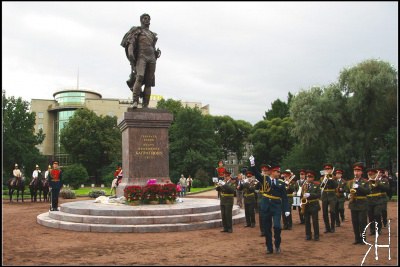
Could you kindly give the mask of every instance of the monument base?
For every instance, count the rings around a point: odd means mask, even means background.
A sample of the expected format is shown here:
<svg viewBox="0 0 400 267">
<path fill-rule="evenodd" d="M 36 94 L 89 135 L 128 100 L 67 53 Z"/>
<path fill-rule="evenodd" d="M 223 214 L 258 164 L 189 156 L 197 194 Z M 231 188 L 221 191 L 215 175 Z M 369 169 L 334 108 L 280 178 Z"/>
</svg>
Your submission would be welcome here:
<svg viewBox="0 0 400 267">
<path fill-rule="evenodd" d="M 123 196 L 125 187 L 129 185 L 137 185 L 144 186 L 149 179 L 156 179 L 158 183 L 165 183 L 169 180 L 169 159 L 168 136 L 168 129 L 171 124 L 173 118 L 172 114 L 165 110 L 153 109 L 146 108 L 136 109 L 128 108 L 128 112 L 125 112 L 123 118 L 119 124 L 122 134 L 122 161 L 123 177 L 121 182 L 117 188 L 117 197 Z"/>
</svg>

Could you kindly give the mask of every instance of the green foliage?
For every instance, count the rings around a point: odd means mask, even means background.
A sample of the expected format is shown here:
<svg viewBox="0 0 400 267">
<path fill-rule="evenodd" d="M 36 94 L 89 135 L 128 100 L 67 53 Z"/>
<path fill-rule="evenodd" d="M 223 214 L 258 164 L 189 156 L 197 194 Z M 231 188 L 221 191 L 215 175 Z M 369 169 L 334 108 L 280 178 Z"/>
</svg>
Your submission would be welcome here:
<svg viewBox="0 0 400 267">
<path fill-rule="evenodd" d="M 315 87 L 307 91 L 299 92 L 293 100 L 290 106 L 290 116 L 293 122 L 292 134 L 302 146 L 318 146 L 324 148 L 318 156 L 324 161 L 331 162 L 344 169 L 356 161 L 363 161 L 366 166 L 383 165 L 391 168 L 393 162 L 397 161 L 396 151 L 390 148 L 397 147 L 397 141 L 394 134 L 397 129 L 397 71 L 388 63 L 376 60 L 367 60 L 348 69 L 344 69 L 340 74 L 339 81 L 323 88 Z M 390 139 L 391 145 L 388 145 Z"/>
<path fill-rule="evenodd" d="M 202 184 L 198 187 L 207 187 L 207 186 L 212 184 L 212 182 L 211 178 L 205 170 L 201 169 L 199 169 L 195 174 L 196 180 L 199 180 L 201 183 Z"/>
<path fill-rule="evenodd" d="M 214 122 L 210 116 L 203 116 L 199 109 L 184 108 L 178 113 L 175 121 L 170 130 L 170 177 L 174 177 L 172 179 L 175 183 L 174 176 L 179 178 L 181 173 L 196 173 L 198 169 L 202 168 L 208 170 L 213 170 L 213 166 L 220 153 L 215 141 Z"/>
<path fill-rule="evenodd" d="M 289 116 L 290 115 L 289 110 L 290 105 L 292 98 L 293 100 L 293 96 L 289 91 L 288 96 L 288 103 L 283 102 L 279 99 L 275 100 L 271 105 L 271 109 L 266 112 L 265 111 L 265 116 L 262 118 L 265 120 L 270 120 L 276 118 L 280 118 L 282 119 Z"/>
<path fill-rule="evenodd" d="M 100 196 L 105 196 L 106 194 L 107 193 L 103 190 L 93 190 L 89 192 L 88 196 L 92 198 L 96 198 Z"/>
<path fill-rule="evenodd" d="M 71 155 L 73 162 L 83 164 L 91 176 L 95 176 L 97 185 L 100 182 L 99 171 L 102 167 L 108 165 L 113 162 L 121 159 L 121 143 L 122 139 L 120 131 L 117 125 L 117 117 L 103 116 L 97 116 L 94 112 L 87 109 L 78 109 L 70 119 L 68 123 L 63 129 L 61 133 L 61 143 L 64 147 L 67 153 Z"/>
<path fill-rule="evenodd" d="M 60 197 L 64 198 L 65 199 L 75 199 L 76 197 L 75 192 L 69 188 L 62 188 L 60 191 Z"/>
<path fill-rule="evenodd" d="M 253 144 L 253 154 L 256 159 L 256 165 L 260 165 L 262 163 L 275 164 L 279 164 L 282 160 L 292 148 L 294 144 L 294 139 L 290 133 L 293 124 L 291 119 L 287 117 L 283 119 L 279 118 L 275 118 L 271 120 L 267 120 L 258 122 L 253 128 L 250 135 L 250 139 Z"/>
<path fill-rule="evenodd" d="M 157 109 L 163 109 L 167 110 L 173 114 L 174 119 L 174 121 L 178 114 L 183 108 L 181 101 L 177 101 L 172 99 L 168 99 L 166 100 L 162 99 L 157 102 Z"/>
<path fill-rule="evenodd" d="M 193 179 L 192 183 L 192 187 L 195 188 L 202 188 L 207 187 L 201 180 L 197 179 Z"/>
<path fill-rule="evenodd" d="M 117 163 L 118 164 L 123 160 L 118 160 L 120 161 L 116 161 L 108 165 L 101 168 L 100 171 L 101 181 L 108 187 L 110 187 L 114 178 L 114 174 L 117 167 Z"/>
<path fill-rule="evenodd" d="M 85 168 L 82 164 L 73 164 L 71 165 L 63 168 L 62 179 L 64 184 L 68 184 L 74 188 L 79 188 L 81 184 L 89 183 L 88 182 L 88 180 L 89 176 Z"/>
<path fill-rule="evenodd" d="M 2 92 L 2 111 L 3 119 L 2 124 L 3 128 L 2 135 L 3 133 L 2 174 L 3 184 L 5 184 L 12 175 L 12 171 L 14 168 L 14 164 L 17 163 L 26 178 L 29 180 L 36 164 L 43 166 L 47 166 L 47 162 L 44 156 L 43 157 L 35 146 L 43 142 L 45 136 L 41 130 L 36 135 L 34 131 L 36 113 L 33 112 L 29 112 L 29 102 L 23 101 L 21 97 L 17 98 L 13 96 L 7 98 L 4 89 Z"/>
</svg>

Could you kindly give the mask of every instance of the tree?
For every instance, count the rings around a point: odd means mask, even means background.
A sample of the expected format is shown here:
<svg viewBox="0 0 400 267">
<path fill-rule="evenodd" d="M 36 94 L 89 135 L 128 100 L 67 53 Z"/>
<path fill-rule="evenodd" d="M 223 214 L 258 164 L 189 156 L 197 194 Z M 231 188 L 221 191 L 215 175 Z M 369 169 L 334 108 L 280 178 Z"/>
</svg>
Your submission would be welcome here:
<svg viewBox="0 0 400 267">
<path fill-rule="evenodd" d="M 342 92 L 348 99 L 347 103 L 348 115 L 351 120 L 353 131 L 358 132 L 353 145 L 363 148 L 358 157 L 364 160 L 367 166 L 371 166 L 373 154 L 377 145 L 384 136 L 382 133 L 387 131 L 393 127 L 397 127 L 397 91 L 398 85 L 397 70 L 388 63 L 378 60 L 366 60 L 351 68 L 345 69 L 340 73 L 339 82 L 340 88 Z"/>
<path fill-rule="evenodd" d="M 175 121 L 175 119 L 177 115 L 183 108 L 181 101 L 177 101 L 172 99 L 168 99 L 166 100 L 162 99 L 157 102 L 157 109 L 165 109 L 172 113 Z"/>
<path fill-rule="evenodd" d="M 248 136 L 251 130 L 252 126 L 251 124 L 245 121 L 241 120 L 235 120 L 228 116 L 214 116 L 215 126 L 215 132 L 217 136 L 217 142 L 224 155 L 225 158 L 227 158 L 229 152 L 235 153 L 238 160 L 241 160 L 244 150 L 244 143 L 248 140 Z"/>
<path fill-rule="evenodd" d="M 282 119 L 289 116 L 289 110 L 290 104 L 293 98 L 293 96 L 289 91 L 288 96 L 288 103 L 283 102 L 279 99 L 275 100 L 271 105 L 271 109 L 265 112 L 265 116 L 262 118 L 265 120 L 270 120 L 276 118 L 280 118 Z"/>
<path fill-rule="evenodd" d="M 97 116 L 94 112 L 87 109 L 78 109 L 70 119 L 66 126 L 61 130 L 61 143 L 68 154 L 70 154 L 74 163 L 81 163 L 86 169 L 91 176 L 95 176 L 95 183 L 100 184 L 99 173 L 100 169 L 114 161 L 120 161 L 121 157 L 121 143 L 122 139 L 120 131 L 117 125 L 117 117 L 103 116 Z"/>
<path fill-rule="evenodd" d="M 170 129 L 170 140 L 174 140 L 170 144 L 170 170 L 171 180 L 174 181 L 175 177 L 180 177 L 181 173 L 194 175 L 200 168 L 208 171 L 211 178 L 215 163 L 220 156 L 220 151 L 215 142 L 216 138 L 214 131 L 214 119 L 210 116 L 203 116 L 198 108 L 184 108 L 177 113 L 175 122 Z"/>
<path fill-rule="evenodd" d="M 63 167 L 63 175 L 62 173 L 63 184 L 68 185 L 69 185 L 75 189 L 78 189 L 82 183 L 83 184 L 88 183 L 88 179 L 89 177 L 87 172 L 85 168 L 82 164 L 73 164 L 66 167 Z"/>
<path fill-rule="evenodd" d="M 14 166 L 16 162 L 29 180 L 36 164 L 43 166 L 47 166 L 47 162 L 45 158 L 36 147 L 36 145 L 41 144 L 46 136 L 41 130 L 36 135 L 34 131 L 36 113 L 32 112 L 29 112 L 29 104 L 27 101 L 23 101 L 21 97 L 17 98 L 13 96 L 6 98 L 6 93 L 3 89 L 2 94 L 3 136 L 3 171 L 2 175 L 4 184 L 5 180 L 11 177 Z"/>
<path fill-rule="evenodd" d="M 282 160 L 292 148 L 294 144 L 294 139 L 291 135 L 290 132 L 293 124 L 290 118 L 288 117 L 283 119 L 279 118 L 275 118 L 271 120 L 264 120 L 256 123 L 252 130 L 250 135 L 250 139 L 253 145 L 253 154 L 255 157 L 258 164 L 264 163 L 275 164 L 279 164 Z"/>
<path fill-rule="evenodd" d="M 302 91 L 295 96 L 290 106 L 290 116 L 293 121 L 292 135 L 305 147 L 317 145 L 324 148 L 320 157 L 325 160 L 341 166 L 349 166 L 356 161 L 364 161 L 366 166 L 372 166 L 378 157 L 378 153 L 384 153 L 379 149 L 386 144 L 384 140 L 387 132 L 394 127 L 397 129 L 397 71 L 387 63 L 374 60 L 367 60 L 351 68 L 342 70 L 338 83 L 334 83 L 324 88 L 314 87 L 306 91 Z M 393 162 L 396 158 L 392 158 L 389 162 Z"/>
</svg>

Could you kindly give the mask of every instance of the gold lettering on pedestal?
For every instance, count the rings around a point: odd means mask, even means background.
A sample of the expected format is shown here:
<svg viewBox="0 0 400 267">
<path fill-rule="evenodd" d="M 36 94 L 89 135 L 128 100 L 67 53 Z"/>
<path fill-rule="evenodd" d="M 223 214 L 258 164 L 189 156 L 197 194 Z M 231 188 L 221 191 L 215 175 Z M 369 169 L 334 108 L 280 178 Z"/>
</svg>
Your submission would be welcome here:
<svg viewBox="0 0 400 267">
<path fill-rule="evenodd" d="M 163 151 L 161 151 L 159 147 L 156 144 L 157 139 L 157 135 L 141 135 L 140 138 L 140 142 L 139 140 L 140 145 L 135 153 L 135 156 L 145 159 L 156 159 L 154 158 L 159 157 L 163 156 Z"/>
</svg>

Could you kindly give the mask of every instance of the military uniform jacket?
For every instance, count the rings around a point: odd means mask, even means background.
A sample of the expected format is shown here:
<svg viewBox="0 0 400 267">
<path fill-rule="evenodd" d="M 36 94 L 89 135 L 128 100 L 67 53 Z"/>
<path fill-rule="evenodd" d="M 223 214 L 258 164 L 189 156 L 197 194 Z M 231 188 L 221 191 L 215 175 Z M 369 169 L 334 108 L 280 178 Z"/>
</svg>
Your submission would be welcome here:
<svg viewBox="0 0 400 267">
<path fill-rule="evenodd" d="M 337 181 L 332 178 L 333 179 L 328 179 L 325 188 L 322 193 L 321 198 L 322 201 L 336 201 L 337 199 L 336 193 L 336 189 L 338 186 L 338 185 Z M 322 187 L 321 190 L 322 192 Z"/>
<path fill-rule="evenodd" d="M 370 205 L 375 205 L 384 204 L 387 196 L 386 192 L 387 192 L 390 187 L 388 181 L 382 180 L 377 180 L 376 182 L 376 186 L 373 186 L 371 182 L 369 182 L 370 194 L 367 195 L 368 203 Z"/>
<path fill-rule="evenodd" d="M 240 187 L 240 190 L 244 190 L 243 191 L 244 204 L 249 204 L 254 203 L 256 202 L 255 193 L 255 185 L 252 183 L 242 183 Z"/>
<path fill-rule="evenodd" d="M 310 193 L 310 195 L 307 199 L 307 203 L 305 208 L 306 212 L 313 212 L 317 211 L 321 209 L 320 206 L 319 200 L 321 195 L 320 183 L 315 181 L 311 182 L 313 183 L 309 183 L 307 182 L 303 183 L 302 192 L 302 197 L 301 195 L 302 199 L 305 193 Z"/>
<path fill-rule="evenodd" d="M 51 169 L 48 176 L 49 186 L 55 189 L 60 189 L 62 186 L 62 171 L 59 169 Z"/>
<path fill-rule="evenodd" d="M 254 166 L 251 167 L 253 173 L 254 173 L 256 178 L 262 185 L 263 192 L 262 195 L 267 198 L 274 202 L 281 202 L 281 205 L 282 211 L 286 212 L 290 212 L 290 206 L 289 206 L 287 194 L 286 189 L 286 185 L 282 180 L 278 179 L 272 179 L 268 176 L 263 176 Z M 271 181 L 276 180 L 276 185 Z"/>
<path fill-rule="evenodd" d="M 236 184 L 233 182 L 228 182 L 224 184 L 226 185 L 216 187 L 216 190 L 221 192 L 220 201 L 220 205 L 233 205 L 234 201 L 234 193 L 236 188 Z"/>
<path fill-rule="evenodd" d="M 338 185 L 336 195 L 337 193 L 337 197 L 339 201 L 339 202 L 343 202 L 345 201 L 345 197 L 344 193 L 346 192 L 346 181 L 342 178 L 339 180 L 337 180 Z"/>
<path fill-rule="evenodd" d="M 360 178 L 357 183 L 358 183 L 359 187 L 354 190 L 356 190 L 355 199 L 353 202 L 349 201 L 349 209 L 357 211 L 368 210 L 368 207 L 367 196 L 370 192 L 370 190 L 368 180 Z M 352 188 L 353 188 L 353 184 L 356 183 L 355 178 L 347 183 L 349 193 Z"/>
</svg>

